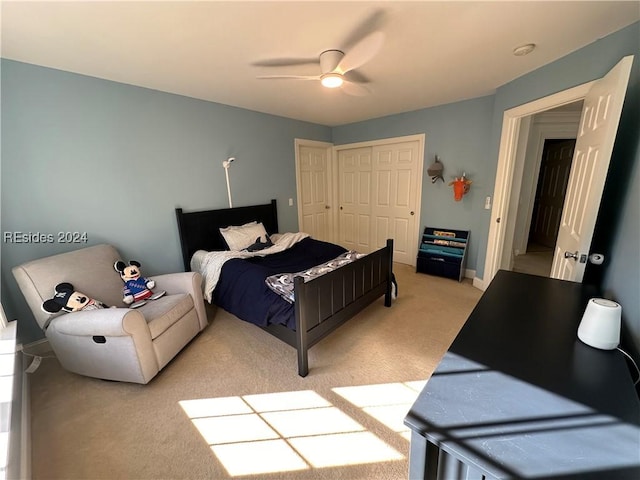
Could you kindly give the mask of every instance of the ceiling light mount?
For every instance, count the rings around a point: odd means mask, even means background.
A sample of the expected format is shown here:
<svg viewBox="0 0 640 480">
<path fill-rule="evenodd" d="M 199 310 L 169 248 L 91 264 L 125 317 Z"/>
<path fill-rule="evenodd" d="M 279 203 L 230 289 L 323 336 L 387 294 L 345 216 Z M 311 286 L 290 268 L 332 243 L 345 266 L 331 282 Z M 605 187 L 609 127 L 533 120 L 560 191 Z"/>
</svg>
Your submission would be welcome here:
<svg viewBox="0 0 640 480">
<path fill-rule="evenodd" d="M 525 44 L 517 47 L 513 49 L 513 54 L 516 56 L 523 56 L 527 55 L 533 51 L 536 47 L 536 44 L 532 43 L 528 43 L 530 44 Z"/>
<path fill-rule="evenodd" d="M 333 72 L 338 66 L 344 55 L 343 51 L 332 49 L 334 50 L 327 50 L 321 53 L 319 57 L 319 61 L 321 69 L 321 72 L 326 73 Z"/>
</svg>

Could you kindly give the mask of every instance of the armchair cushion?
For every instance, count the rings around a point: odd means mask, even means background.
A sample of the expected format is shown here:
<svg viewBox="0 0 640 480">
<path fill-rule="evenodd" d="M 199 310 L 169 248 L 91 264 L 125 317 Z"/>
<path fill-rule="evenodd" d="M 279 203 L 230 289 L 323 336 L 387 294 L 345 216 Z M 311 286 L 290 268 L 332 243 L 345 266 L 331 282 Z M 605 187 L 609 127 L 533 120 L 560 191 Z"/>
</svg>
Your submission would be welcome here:
<svg viewBox="0 0 640 480">
<path fill-rule="evenodd" d="M 189 294 L 182 294 L 166 295 L 156 300 L 149 301 L 139 309 L 144 316 L 148 324 L 152 340 L 156 338 L 167 330 L 193 308 L 193 300 Z"/>
</svg>

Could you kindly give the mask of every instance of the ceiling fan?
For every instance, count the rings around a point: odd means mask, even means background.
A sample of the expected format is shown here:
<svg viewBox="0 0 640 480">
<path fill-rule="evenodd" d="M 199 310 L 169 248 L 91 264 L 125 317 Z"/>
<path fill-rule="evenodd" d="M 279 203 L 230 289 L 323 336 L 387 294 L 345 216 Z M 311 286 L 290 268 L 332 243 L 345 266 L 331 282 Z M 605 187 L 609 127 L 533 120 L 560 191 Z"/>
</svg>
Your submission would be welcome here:
<svg viewBox="0 0 640 480">
<path fill-rule="evenodd" d="M 260 79 L 317 80 L 326 88 L 340 88 L 347 94 L 361 96 L 368 94 L 371 90 L 365 85 L 370 80 L 356 70 L 371 60 L 378 53 L 384 42 L 384 33 L 373 29 L 380 26 L 383 12 L 379 10 L 368 17 L 350 36 L 344 45 L 351 45 L 342 49 L 329 49 L 324 51 L 316 58 L 292 58 L 274 59 L 255 62 L 254 66 L 276 67 L 292 66 L 306 64 L 317 64 L 320 68 L 320 75 L 266 75 L 256 77 Z"/>
</svg>

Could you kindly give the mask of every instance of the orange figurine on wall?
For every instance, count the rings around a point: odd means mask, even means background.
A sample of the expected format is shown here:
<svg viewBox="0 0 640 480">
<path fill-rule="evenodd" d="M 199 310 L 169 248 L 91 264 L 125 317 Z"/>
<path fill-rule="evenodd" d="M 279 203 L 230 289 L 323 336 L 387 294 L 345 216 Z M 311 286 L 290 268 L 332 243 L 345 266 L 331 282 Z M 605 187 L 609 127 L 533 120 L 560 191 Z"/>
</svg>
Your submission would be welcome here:
<svg viewBox="0 0 640 480">
<path fill-rule="evenodd" d="M 454 196 L 454 201 L 461 201 L 463 197 L 469 190 L 472 182 L 466 178 L 465 173 L 461 177 L 457 178 L 451 182 L 450 182 L 449 186 L 453 186 Z"/>
</svg>

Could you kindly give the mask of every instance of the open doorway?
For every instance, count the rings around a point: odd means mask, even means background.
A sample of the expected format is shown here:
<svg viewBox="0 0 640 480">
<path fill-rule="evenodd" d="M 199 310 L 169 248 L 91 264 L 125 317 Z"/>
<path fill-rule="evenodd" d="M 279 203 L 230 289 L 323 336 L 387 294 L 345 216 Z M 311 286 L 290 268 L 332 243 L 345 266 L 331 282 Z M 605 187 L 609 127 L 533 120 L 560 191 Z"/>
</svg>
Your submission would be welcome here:
<svg viewBox="0 0 640 480">
<path fill-rule="evenodd" d="M 501 268 L 520 272 L 546 276 L 550 275 L 558 230 L 567 187 L 583 103 L 579 100 L 559 107 L 549 109 L 523 118 L 519 135 L 511 194 L 509 227 L 507 228 Z"/>
<path fill-rule="evenodd" d="M 541 159 L 544 140 L 544 128 L 540 128 L 537 142 L 531 141 L 532 127 L 537 123 L 543 126 L 545 122 L 535 122 L 537 116 L 584 100 L 595 82 L 590 82 L 511 109 L 504 112 L 496 178 L 485 261 L 485 267 L 483 279 L 474 278 L 474 286 L 483 290 L 487 288 L 496 273 L 501 269 L 512 270 L 515 254 L 520 254 L 526 251 L 526 235 L 531 219 L 525 212 L 533 211 L 533 193 L 539 173 L 539 164 L 533 161 L 525 162 L 525 158 Z M 539 154 L 527 154 L 527 148 L 534 148 L 539 145 Z M 572 124 L 572 133 L 562 135 L 563 138 L 571 138 L 576 132 Z M 530 189 L 528 196 L 526 189 Z"/>
<path fill-rule="evenodd" d="M 602 195 L 631 70 L 633 55 L 622 58 L 603 78 L 504 111 L 493 205 L 490 222 L 484 273 L 482 280 L 474 279 L 474 284 L 483 290 L 487 287 L 499 269 L 511 269 L 513 262 L 515 226 L 516 211 L 520 206 L 520 186 L 524 177 L 522 172 L 525 162 L 519 160 L 522 156 L 520 147 L 527 138 L 520 134 L 525 131 L 532 115 L 547 111 L 552 108 L 583 100 L 579 133 L 576 139 L 575 154 L 560 228 L 556 242 L 551 277 L 581 283 L 590 257 L 590 247 Z"/>
<path fill-rule="evenodd" d="M 564 204 L 575 145 L 575 138 L 568 139 L 545 139 L 533 205 L 533 209 L 529 225 L 529 233 L 522 235 L 527 238 L 524 250 L 514 252 L 513 271 L 533 274 L 541 276 L 550 276 L 554 253 Z"/>
</svg>

